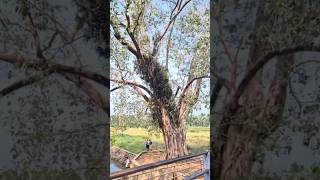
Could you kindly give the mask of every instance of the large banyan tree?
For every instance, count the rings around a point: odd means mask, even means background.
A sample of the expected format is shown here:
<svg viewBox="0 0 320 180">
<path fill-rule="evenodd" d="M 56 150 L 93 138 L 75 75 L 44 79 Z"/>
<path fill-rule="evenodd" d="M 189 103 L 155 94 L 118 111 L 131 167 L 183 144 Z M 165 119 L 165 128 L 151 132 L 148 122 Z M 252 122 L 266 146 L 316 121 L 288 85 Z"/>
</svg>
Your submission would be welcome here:
<svg viewBox="0 0 320 180">
<path fill-rule="evenodd" d="M 10 138 L 9 143 L 2 143 L 2 150 L 10 152 L 7 161 L 3 160 L 5 167 L 1 171 L 1 178 L 7 179 L 11 177 L 15 179 L 37 179 L 58 178 L 62 176 L 67 179 L 84 176 L 89 179 L 94 179 L 97 175 L 106 177 L 106 167 L 107 157 L 108 121 L 109 106 L 107 93 L 110 87 L 110 82 L 106 72 L 108 53 L 108 48 L 107 14 L 108 10 L 107 1 L 89 1 L 85 0 L 63 1 L 31 0 L 0 1 L 0 51 L 1 81 L 0 85 L 1 125 L 6 124 L 1 131 Z M 7 176 L 2 172 L 8 170 Z"/>
<path fill-rule="evenodd" d="M 208 78 L 209 64 L 209 1 L 193 1 L 189 0 L 167 1 L 158 1 L 142 0 L 136 1 L 127 0 L 111 2 L 111 46 L 111 63 L 115 64 L 116 69 L 121 70 L 122 74 L 110 73 L 116 78 L 127 81 L 132 89 L 143 98 L 152 115 L 153 119 L 162 132 L 164 139 L 167 158 L 172 158 L 188 154 L 186 142 L 186 128 L 190 112 L 199 99 L 199 95 L 205 81 L 204 78 Z M 131 77 L 135 82 L 129 81 Z"/>
<path fill-rule="evenodd" d="M 319 40 L 319 2 L 299 0 L 286 0 L 244 1 L 216 1 L 212 2 L 211 21 L 212 30 L 211 43 L 212 47 L 211 72 L 212 76 L 211 117 L 212 128 L 211 128 L 213 151 L 212 161 L 213 167 L 212 172 L 215 179 L 225 180 L 242 179 L 250 179 L 253 173 L 252 169 L 255 162 L 264 161 L 263 152 L 274 146 L 283 132 L 291 134 L 294 123 L 297 129 L 302 129 L 307 137 L 315 138 L 317 133 L 311 128 L 306 128 L 305 124 L 314 125 L 319 121 L 319 114 L 313 114 L 312 120 L 305 117 L 312 115 L 312 107 L 319 105 L 318 95 L 320 91 L 313 91 L 319 87 L 311 86 L 312 91 L 305 88 L 309 82 L 319 85 L 317 78 L 310 75 L 318 76 L 319 64 Z M 310 109 L 308 114 L 304 109 Z M 311 100 L 307 104 L 306 99 Z M 310 59 L 312 53 L 314 58 Z"/>
</svg>

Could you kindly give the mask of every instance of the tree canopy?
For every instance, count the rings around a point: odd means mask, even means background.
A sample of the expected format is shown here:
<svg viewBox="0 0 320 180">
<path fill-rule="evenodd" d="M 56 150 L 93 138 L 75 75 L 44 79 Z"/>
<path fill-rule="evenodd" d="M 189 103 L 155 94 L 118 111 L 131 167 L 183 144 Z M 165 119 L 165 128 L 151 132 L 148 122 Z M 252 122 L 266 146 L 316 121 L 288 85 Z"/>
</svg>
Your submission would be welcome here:
<svg viewBox="0 0 320 180">
<path fill-rule="evenodd" d="M 111 45 L 111 78 L 118 79 L 120 83 L 112 83 L 112 89 L 117 90 L 115 94 L 111 93 L 111 108 L 114 113 L 127 113 L 118 111 L 126 106 L 130 109 L 139 108 L 135 111 L 150 112 L 151 104 L 145 101 L 144 96 L 149 97 L 151 91 L 149 85 L 145 81 L 146 77 L 141 76 L 136 64 L 134 53 L 130 52 L 130 48 L 123 46 L 116 36 L 118 32 L 125 41 L 133 41 L 131 45 L 134 47 L 134 40 L 131 39 L 129 32 L 133 31 L 134 38 L 137 42 L 142 53 L 148 54 L 152 54 L 153 49 L 157 48 L 156 60 L 160 67 L 158 73 L 163 73 L 163 77 L 168 78 L 168 84 L 161 84 L 159 88 L 168 90 L 163 92 L 163 96 L 171 96 L 175 99 L 173 103 L 178 104 L 188 84 L 194 78 L 198 78 L 209 75 L 209 5 L 208 1 L 179 1 L 175 2 L 167 1 L 118 1 L 112 3 L 111 12 L 112 26 Z M 192 103 L 194 96 L 197 103 L 196 108 L 201 109 L 201 112 L 208 114 L 208 98 L 204 98 L 209 94 L 208 80 L 202 80 L 201 85 L 199 98 L 191 93 L 187 99 Z M 116 88 L 122 86 L 120 80 L 139 84 L 145 87 L 141 91 L 134 87 L 129 86 L 119 89 Z M 155 39 L 160 37 L 158 46 L 154 48 Z M 130 30 L 126 29 L 128 18 L 130 19 Z M 131 104 L 140 104 L 143 106 L 134 106 Z M 197 86 L 193 81 L 191 86 Z M 177 6 L 181 6 L 179 11 Z M 160 36 L 163 32 L 163 37 Z M 126 98 L 120 97 L 125 96 Z"/>
<path fill-rule="evenodd" d="M 1 81 L 0 85 L 1 123 L 3 131 L 8 138 L 8 143 L 2 145 L 8 156 L 4 158 L 4 164 L 1 171 L 1 178 L 28 179 L 43 178 L 45 173 L 45 178 L 76 178 L 85 177 L 90 179 L 105 176 L 106 170 L 107 152 L 106 145 L 107 141 L 108 115 L 109 108 L 107 103 L 108 99 L 105 94 L 110 85 L 106 70 L 107 64 L 108 35 L 106 31 L 107 9 L 105 1 L 88 1 L 84 0 L 64 1 L 30 0 L 17 0 L 13 1 L 0 1 L 0 55 Z"/>
</svg>

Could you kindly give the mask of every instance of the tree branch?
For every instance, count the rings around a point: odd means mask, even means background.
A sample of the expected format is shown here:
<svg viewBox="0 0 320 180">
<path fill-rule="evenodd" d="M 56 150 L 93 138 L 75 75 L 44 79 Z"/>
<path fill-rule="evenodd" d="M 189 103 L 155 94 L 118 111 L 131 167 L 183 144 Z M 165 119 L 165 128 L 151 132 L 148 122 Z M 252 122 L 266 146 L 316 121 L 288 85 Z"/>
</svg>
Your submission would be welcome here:
<svg viewBox="0 0 320 180">
<path fill-rule="evenodd" d="M 190 80 L 182 91 L 181 94 L 178 104 L 178 106 L 179 108 L 181 104 L 183 99 L 185 96 L 185 94 L 188 89 L 195 80 L 206 78 L 210 78 L 210 77 L 209 75 L 205 75 L 205 76 L 196 77 Z"/>
<path fill-rule="evenodd" d="M 302 104 L 298 97 L 295 93 L 292 87 L 291 79 L 289 79 L 288 83 L 289 91 L 292 96 L 295 100 L 298 106 L 299 111 L 298 114 L 298 118 L 300 118 L 302 110 Z"/>
<path fill-rule="evenodd" d="M 105 112 L 109 115 L 110 115 L 108 101 L 109 103 L 109 100 L 106 95 L 103 96 L 95 87 L 94 89 L 94 85 L 87 80 L 83 78 L 72 74 L 66 73 L 62 73 L 61 75 L 65 77 L 68 80 L 72 82 L 85 92 L 95 104 L 99 107 Z"/>
<path fill-rule="evenodd" d="M 171 39 L 172 33 L 174 28 L 175 20 L 177 19 L 174 19 L 174 21 L 172 23 L 171 29 L 169 35 L 167 43 L 166 52 L 166 61 L 165 61 L 166 63 L 165 68 L 166 66 L 166 71 L 168 71 L 168 64 L 169 54 Z M 172 10 L 170 16 L 170 18 L 171 20 L 174 12 L 177 8 L 178 6 L 178 10 L 181 6 L 182 0 L 178 0 L 175 4 L 174 8 Z"/>
<path fill-rule="evenodd" d="M 305 46 L 296 46 L 298 47 L 283 49 L 284 50 L 279 50 L 268 53 L 260 58 L 259 59 L 253 66 L 245 75 L 243 79 L 236 90 L 232 100 L 231 106 L 231 110 L 235 110 L 238 106 L 238 101 L 240 97 L 243 93 L 245 89 L 254 77 L 259 70 L 263 68 L 265 64 L 275 57 L 300 52 L 312 51 L 319 52 L 320 50 L 320 46 L 309 46 L 311 47 Z"/>
<path fill-rule="evenodd" d="M 137 58 L 143 58 L 139 45 L 134 35 L 133 31 L 130 30 L 131 26 L 131 22 L 130 17 L 128 14 L 128 9 L 130 5 L 130 1 L 127 1 L 125 8 L 125 16 L 127 21 L 127 25 L 126 30 L 134 45 L 136 49 L 137 55 L 138 55 Z"/>
<path fill-rule="evenodd" d="M 29 77 L 16 82 L 15 82 L 7 87 L 1 90 L 0 93 L 0 98 L 5 96 L 21 88 L 29 85 L 41 80 L 45 77 L 46 77 L 52 73 L 54 72 L 52 71 L 50 71 L 40 75 L 39 74 L 35 75 Z"/>
<path fill-rule="evenodd" d="M 171 18 L 170 19 L 170 20 L 166 27 L 164 31 L 159 37 L 157 40 L 157 42 L 160 42 L 162 39 L 166 34 L 169 29 L 169 28 L 173 22 L 174 22 L 177 17 L 181 12 L 184 8 L 191 0 L 187 0 L 183 5 L 181 5 L 179 9 L 178 9 L 176 14 Z M 174 7 L 173 12 L 175 9 Z"/>
<path fill-rule="evenodd" d="M 304 61 L 299 63 L 292 66 L 291 65 L 291 70 L 293 70 L 298 67 L 309 63 L 320 63 L 320 60 L 306 60 L 308 61 Z"/>
<path fill-rule="evenodd" d="M 114 30 L 114 37 L 124 46 L 132 53 L 137 57 L 138 56 L 138 52 L 137 51 L 133 46 L 129 44 L 129 42 L 122 37 L 119 30 L 116 26 L 115 22 L 111 21 L 113 20 L 111 19 L 110 23 L 112 27 Z"/>
<path fill-rule="evenodd" d="M 166 66 L 166 71 L 168 71 L 168 67 L 169 55 L 171 40 L 171 38 L 172 34 L 175 21 L 174 19 L 174 21 L 170 31 L 167 43 L 166 50 L 166 59 L 165 63 L 166 61 L 165 68 Z"/>
<path fill-rule="evenodd" d="M 80 87 L 93 101 L 95 104 L 108 114 L 109 114 L 109 108 L 108 103 L 107 105 L 108 100 L 106 96 L 102 96 L 93 86 L 92 84 L 83 78 L 67 73 L 62 73 L 63 76 L 68 80 L 74 83 Z M 22 80 L 16 82 L 5 88 L 0 91 L 0 98 L 5 96 L 21 88 L 34 83 L 41 80 L 54 72 L 54 71 L 51 70 L 39 76 L 40 75 L 35 75 Z"/>
<path fill-rule="evenodd" d="M 112 92 L 119 89 L 124 87 L 124 85 L 120 85 L 122 86 L 118 86 L 111 89 L 110 92 Z"/>
<path fill-rule="evenodd" d="M 177 0 L 177 2 L 176 2 L 174 7 L 171 12 L 170 17 L 171 20 L 172 18 L 174 13 L 178 6 L 178 10 L 181 6 L 182 0 Z"/>
<path fill-rule="evenodd" d="M 143 91 L 139 88 L 137 87 L 139 86 L 129 85 L 130 86 L 140 95 L 144 98 L 145 101 L 149 102 L 150 100 Z M 119 89 L 124 87 L 126 85 L 120 85 L 122 86 L 118 86 L 116 87 L 111 89 L 110 92 L 112 92 Z"/>
<path fill-rule="evenodd" d="M 133 33 L 136 33 L 136 28 L 138 27 L 140 18 L 142 16 L 143 12 L 143 10 L 141 10 L 138 15 L 138 18 L 137 18 L 135 26 L 133 30 Z M 144 3 L 144 2 L 143 1 L 143 3 Z"/>
<path fill-rule="evenodd" d="M 142 85 L 134 82 L 130 82 L 125 80 L 120 80 L 110 79 L 110 81 L 121 84 L 125 85 L 129 85 L 133 87 L 139 87 L 139 88 L 144 90 L 145 91 L 151 96 L 154 94 L 149 90 L 149 89 Z M 117 89 L 121 88 L 120 85 L 119 87 L 113 88 L 112 92 L 113 91 Z"/>
<path fill-rule="evenodd" d="M 141 89 L 136 86 L 132 86 L 132 87 L 137 93 L 143 97 L 146 102 L 149 102 L 150 100 Z"/>
<path fill-rule="evenodd" d="M 211 71 L 210 74 L 211 74 L 217 79 L 222 79 L 223 81 L 223 86 L 228 90 L 226 91 L 231 92 L 233 86 L 232 85 L 232 84 L 229 79 L 224 78 L 216 73 L 217 72 Z"/>
<path fill-rule="evenodd" d="M 110 79 L 103 75 L 93 72 L 85 70 L 76 67 L 59 64 L 55 63 L 41 62 L 37 59 L 31 59 L 27 61 L 24 57 L 18 55 L 6 53 L 0 53 L 0 60 L 9 63 L 20 66 L 23 64 L 25 68 L 33 69 L 39 71 L 43 71 L 48 70 L 56 72 L 61 74 L 66 72 L 72 74 L 81 76 L 94 81 L 99 84 L 104 86 L 108 88 L 110 88 Z"/>
<path fill-rule="evenodd" d="M 31 14 L 29 10 L 28 9 L 27 16 L 31 24 L 32 28 L 32 34 L 35 42 L 36 48 L 36 53 L 38 58 L 44 59 L 44 55 L 43 57 L 41 48 L 40 39 L 40 38 L 38 33 L 36 25 L 35 25 Z"/>
<path fill-rule="evenodd" d="M 176 97 L 178 93 L 181 88 L 182 87 L 178 86 L 176 91 L 175 96 Z"/>
<path fill-rule="evenodd" d="M 52 45 L 56 37 L 59 33 L 58 31 L 55 31 L 51 37 L 51 39 L 49 41 L 47 46 L 43 48 L 42 52 L 44 52 L 48 50 L 50 48 L 51 48 Z"/>
</svg>

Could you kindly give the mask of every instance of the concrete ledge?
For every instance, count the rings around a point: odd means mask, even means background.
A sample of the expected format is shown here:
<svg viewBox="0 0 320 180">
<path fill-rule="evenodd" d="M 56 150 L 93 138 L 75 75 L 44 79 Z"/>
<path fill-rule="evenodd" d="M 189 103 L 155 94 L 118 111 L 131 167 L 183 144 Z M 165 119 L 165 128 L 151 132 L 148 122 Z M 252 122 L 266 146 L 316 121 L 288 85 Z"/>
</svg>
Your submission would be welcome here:
<svg viewBox="0 0 320 180">
<path fill-rule="evenodd" d="M 131 166 L 130 164 L 131 169 L 133 167 L 141 166 L 143 164 L 139 163 L 139 159 L 143 154 L 150 153 L 155 153 L 159 152 L 162 153 L 165 151 L 163 150 L 153 150 L 151 151 L 143 151 L 141 152 L 137 155 L 131 160 Z"/>
<path fill-rule="evenodd" d="M 118 163 L 123 167 L 125 167 L 126 157 L 128 156 L 130 160 L 134 158 L 135 156 L 136 158 L 136 154 L 126 150 L 120 148 L 115 146 L 111 146 L 110 149 L 110 158 Z"/>
</svg>

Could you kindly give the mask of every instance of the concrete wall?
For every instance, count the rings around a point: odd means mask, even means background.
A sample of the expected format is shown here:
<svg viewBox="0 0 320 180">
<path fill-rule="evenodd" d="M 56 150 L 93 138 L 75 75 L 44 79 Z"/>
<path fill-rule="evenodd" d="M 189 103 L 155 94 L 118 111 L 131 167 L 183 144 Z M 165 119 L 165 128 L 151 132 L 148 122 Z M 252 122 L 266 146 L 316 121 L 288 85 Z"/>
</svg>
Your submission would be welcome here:
<svg viewBox="0 0 320 180">
<path fill-rule="evenodd" d="M 137 155 L 133 153 L 128 151 L 115 146 L 111 146 L 110 149 L 110 158 L 118 163 L 123 167 L 125 166 L 126 157 L 128 156 L 130 159 L 130 160 L 134 158 Z"/>
</svg>

